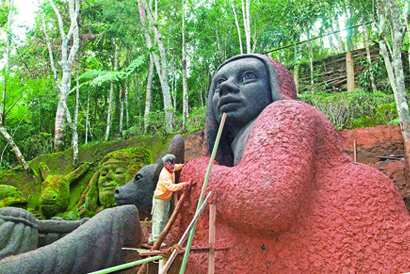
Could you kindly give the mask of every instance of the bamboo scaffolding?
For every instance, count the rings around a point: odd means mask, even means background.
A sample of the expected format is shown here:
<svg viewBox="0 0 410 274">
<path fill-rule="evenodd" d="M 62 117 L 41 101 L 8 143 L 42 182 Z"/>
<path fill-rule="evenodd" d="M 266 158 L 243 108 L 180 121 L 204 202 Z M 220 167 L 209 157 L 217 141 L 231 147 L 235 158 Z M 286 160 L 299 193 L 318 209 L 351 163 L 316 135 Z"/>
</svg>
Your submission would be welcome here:
<svg viewBox="0 0 410 274">
<path fill-rule="evenodd" d="M 87 274 L 100 274 L 111 273 L 120 270 L 128 268 L 139 265 L 144 263 L 161 259 L 165 257 L 164 255 L 158 255 L 160 256 L 156 256 L 140 260 L 129 263 L 124 264 L 101 270 L 89 273 Z"/>
<path fill-rule="evenodd" d="M 152 249 L 153 250 L 159 250 L 161 246 L 162 243 L 169 232 L 172 226 L 176 219 L 176 218 L 180 211 L 185 200 L 186 196 L 186 191 L 184 191 L 171 216 L 166 225 L 166 226 L 159 236 Z M 147 264 L 148 263 L 144 263 L 140 268 L 137 274 L 142 274 L 146 270 Z"/>
<path fill-rule="evenodd" d="M 212 192 L 209 192 L 206 198 L 200 208 L 196 213 L 194 217 L 184 233 L 182 237 L 178 243 L 179 246 L 182 246 L 185 242 L 188 237 L 188 235 L 192 229 L 193 229 L 197 222 L 199 218 L 205 209 L 209 201 L 212 196 Z M 173 251 L 162 271 L 161 274 L 165 274 L 169 269 L 174 260 L 177 255 L 178 251 L 177 250 L 173 250 Z"/>
<path fill-rule="evenodd" d="M 223 113 L 216 139 L 213 149 L 211 157 L 206 174 L 204 182 L 202 188 L 200 197 L 197 206 L 197 211 L 199 207 L 200 207 L 204 197 L 206 189 L 208 183 L 211 170 L 212 170 L 213 162 L 215 158 L 219 143 L 222 132 L 226 118 L 226 113 Z M 180 271 L 180 274 L 184 274 L 187 262 L 189 255 L 189 251 L 192 244 L 193 239 L 195 232 L 196 224 L 195 224 L 193 229 L 192 229 L 187 243 L 186 250 L 182 263 Z"/>
</svg>

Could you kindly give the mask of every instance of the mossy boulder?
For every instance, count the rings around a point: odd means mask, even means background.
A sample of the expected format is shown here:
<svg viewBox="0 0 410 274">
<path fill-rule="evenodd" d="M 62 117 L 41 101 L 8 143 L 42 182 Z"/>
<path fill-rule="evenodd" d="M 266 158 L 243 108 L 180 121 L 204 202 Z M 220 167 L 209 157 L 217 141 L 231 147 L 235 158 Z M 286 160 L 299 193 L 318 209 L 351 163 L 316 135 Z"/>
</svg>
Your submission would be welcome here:
<svg viewBox="0 0 410 274">
<path fill-rule="evenodd" d="M 13 186 L 7 185 L 0 185 L 0 207 L 17 207 L 26 208 L 27 206 L 27 199 L 25 198 L 24 197 L 22 192 L 17 188 Z"/>
</svg>

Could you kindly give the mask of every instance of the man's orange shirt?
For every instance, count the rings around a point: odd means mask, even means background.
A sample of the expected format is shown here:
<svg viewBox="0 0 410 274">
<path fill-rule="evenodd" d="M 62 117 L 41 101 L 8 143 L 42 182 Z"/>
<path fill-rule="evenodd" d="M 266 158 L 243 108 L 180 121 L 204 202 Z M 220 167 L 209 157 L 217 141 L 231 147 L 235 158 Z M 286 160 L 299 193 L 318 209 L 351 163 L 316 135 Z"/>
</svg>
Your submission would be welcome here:
<svg viewBox="0 0 410 274">
<path fill-rule="evenodd" d="M 159 176 L 159 178 L 156 189 L 154 193 L 154 196 L 165 201 L 169 201 L 172 197 L 172 193 L 183 189 L 183 185 L 181 184 L 175 184 L 175 173 L 170 172 L 164 167 L 161 172 Z M 183 164 L 175 164 L 175 171 L 181 170 L 183 166 Z"/>
</svg>

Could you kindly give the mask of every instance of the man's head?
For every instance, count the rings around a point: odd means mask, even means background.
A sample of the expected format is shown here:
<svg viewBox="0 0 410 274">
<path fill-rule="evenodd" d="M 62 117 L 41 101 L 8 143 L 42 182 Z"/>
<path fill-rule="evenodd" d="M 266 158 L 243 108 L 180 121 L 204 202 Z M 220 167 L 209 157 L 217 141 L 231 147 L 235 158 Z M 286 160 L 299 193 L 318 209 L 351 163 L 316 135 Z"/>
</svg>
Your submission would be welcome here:
<svg viewBox="0 0 410 274">
<path fill-rule="evenodd" d="M 252 121 L 256 119 L 260 114 L 270 103 L 284 99 L 296 99 L 296 88 L 292 77 L 288 70 L 280 63 L 266 56 L 257 54 L 247 54 L 233 57 L 224 62 L 216 71 L 210 87 L 206 117 L 206 154 L 211 154 L 214 143 L 223 111 L 227 113 L 226 128 L 224 135 L 221 140 L 216 159 L 220 164 L 231 165 L 233 154 L 230 147 L 233 137 L 228 135 L 239 131 Z"/>
<path fill-rule="evenodd" d="M 164 165 L 169 171 L 173 172 L 175 169 L 175 156 L 172 154 L 166 154 L 163 158 L 162 156 L 162 161 Z"/>
</svg>

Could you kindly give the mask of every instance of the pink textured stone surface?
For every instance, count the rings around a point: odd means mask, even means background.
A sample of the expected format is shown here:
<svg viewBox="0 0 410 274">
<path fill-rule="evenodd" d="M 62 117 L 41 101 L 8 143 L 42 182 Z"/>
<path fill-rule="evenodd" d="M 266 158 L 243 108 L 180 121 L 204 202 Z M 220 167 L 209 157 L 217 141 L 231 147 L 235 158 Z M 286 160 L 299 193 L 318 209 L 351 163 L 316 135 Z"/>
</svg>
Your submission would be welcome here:
<svg viewBox="0 0 410 274">
<path fill-rule="evenodd" d="M 362 164 L 354 164 L 351 159 L 343 150 L 342 138 L 329 121 L 318 111 L 309 105 L 291 100 L 284 100 L 273 103 L 264 110 L 258 119 L 249 138 L 241 163 L 235 167 L 214 165 L 208 185 L 208 191 L 214 191 L 213 203 L 217 206 L 216 247 L 233 247 L 228 251 L 218 251 L 216 257 L 216 273 L 400 273 L 410 271 L 410 219 L 404 204 L 393 182 L 378 170 Z M 204 157 L 190 161 L 186 164 L 181 176 L 182 181 L 191 180 L 198 183 L 192 188 L 189 197 L 167 241 L 176 243 L 193 217 L 208 164 L 209 158 Z M 191 254 L 186 273 L 207 273 L 207 254 Z M 208 242 L 208 212 L 199 221 L 193 246 L 206 246 Z"/>
</svg>

